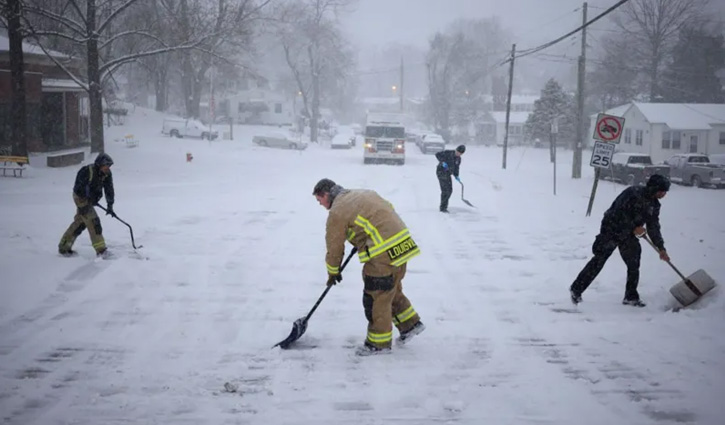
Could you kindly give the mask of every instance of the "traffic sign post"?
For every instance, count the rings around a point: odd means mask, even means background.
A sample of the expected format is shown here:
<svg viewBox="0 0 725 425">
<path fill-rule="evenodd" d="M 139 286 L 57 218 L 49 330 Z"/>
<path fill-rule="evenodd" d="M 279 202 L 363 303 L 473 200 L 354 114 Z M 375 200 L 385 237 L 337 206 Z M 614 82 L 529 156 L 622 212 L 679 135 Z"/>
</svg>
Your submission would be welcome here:
<svg viewBox="0 0 725 425">
<path fill-rule="evenodd" d="M 616 148 L 613 144 L 604 142 L 595 142 L 590 162 L 590 166 L 594 167 L 603 168 L 609 168 L 611 164 L 612 157 Z"/>
<path fill-rule="evenodd" d="M 614 153 L 615 147 L 613 144 L 604 142 L 595 142 L 590 162 L 590 166 L 595 167 L 595 175 L 592 189 L 586 214 L 586 216 L 590 216 L 598 184 L 600 177 L 601 169 L 608 169 L 611 165 L 611 160 Z"/>
<path fill-rule="evenodd" d="M 593 139 L 604 142 L 615 143 L 616 145 L 620 141 L 624 126 L 625 119 L 621 117 L 599 113 L 596 122 L 594 129 Z"/>
<path fill-rule="evenodd" d="M 619 144 L 624 128 L 625 118 L 601 113 L 597 116 L 593 137 L 596 141 L 593 150 L 590 165 L 595 168 L 594 180 L 586 215 L 590 217 L 602 167 L 605 169 L 611 167 L 611 161 L 615 148 L 615 144 Z"/>
<path fill-rule="evenodd" d="M 556 148 L 558 129 L 558 117 L 552 121 L 550 131 L 550 149 L 551 161 L 553 164 L 553 193 L 556 197 L 556 177 L 557 167 Z"/>
</svg>

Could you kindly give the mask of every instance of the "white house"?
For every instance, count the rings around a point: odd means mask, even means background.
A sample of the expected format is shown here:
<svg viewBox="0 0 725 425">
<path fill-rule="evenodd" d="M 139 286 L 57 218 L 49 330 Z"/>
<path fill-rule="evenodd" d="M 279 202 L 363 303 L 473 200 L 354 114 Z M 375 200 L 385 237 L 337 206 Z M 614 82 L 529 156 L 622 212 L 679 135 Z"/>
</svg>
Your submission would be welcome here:
<svg viewBox="0 0 725 425">
<path fill-rule="evenodd" d="M 539 99 L 541 95 L 533 94 L 512 94 L 511 103 L 511 112 L 534 112 L 535 101 Z M 507 96 L 499 96 L 485 95 L 483 98 L 483 109 L 486 111 L 505 111 L 506 108 Z"/>
<path fill-rule="evenodd" d="M 490 119 L 483 123 L 477 132 L 477 139 L 483 144 L 503 146 L 506 129 L 506 111 L 489 112 Z M 524 126 L 531 112 L 510 112 L 508 142 L 509 145 L 521 145 L 524 141 Z"/>
<path fill-rule="evenodd" d="M 226 115 L 232 118 L 235 122 L 243 124 L 255 124 L 292 126 L 295 122 L 295 105 L 293 100 L 284 95 L 267 89 L 259 88 L 252 88 L 254 89 L 245 90 L 233 95 L 229 96 L 218 102 L 217 111 L 216 116 Z"/>
<path fill-rule="evenodd" d="M 483 109 L 485 112 L 480 120 L 477 120 L 475 127 L 475 142 L 478 144 L 503 146 L 506 129 L 506 97 L 495 97 L 487 94 L 483 99 Z M 520 145 L 524 143 L 524 126 L 530 114 L 534 111 L 535 101 L 541 97 L 537 95 L 521 94 L 512 94 L 511 107 L 509 119 L 509 130 L 508 141 L 509 145 Z"/>
<path fill-rule="evenodd" d="M 655 163 L 663 161 L 675 154 L 682 153 L 725 154 L 725 104 L 693 104 L 647 103 L 632 102 L 606 111 L 605 113 L 625 118 L 624 132 L 616 150 L 620 152 L 645 153 L 649 154 Z M 592 114 L 590 128 L 594 128 L 597 114 Z"/>
</svg>

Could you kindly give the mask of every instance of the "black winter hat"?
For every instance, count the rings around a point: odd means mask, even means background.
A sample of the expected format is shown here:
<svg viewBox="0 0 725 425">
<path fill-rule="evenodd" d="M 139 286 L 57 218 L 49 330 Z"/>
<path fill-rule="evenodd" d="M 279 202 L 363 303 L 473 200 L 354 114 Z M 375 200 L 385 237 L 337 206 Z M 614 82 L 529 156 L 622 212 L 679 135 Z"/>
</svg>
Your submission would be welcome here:
<svg viewBox="0 0 725 425">
<path fill-rule="evenodd" d="M 669 191 L 671 185 L 670 180 L 666 177 L 659 174 L 653 174 L 648 180 L 646 186 L 647 187 L 657 192 L 663 191 L 665 192 Z"/>
<path fill-rule="evenodd" d="M 461 154 L 465 153 L 466 148 L 465 145 L 459 145 L 456 149 L 456 151 L 460 152 Z"/>
<path fill-rule="evenodd" d="M 108 165 L 109 166 L 113 165 L 114 163 L 111 157 L 106 153 L 100 153 L 95 160 L 95 165 L 100 166 Z"/>
<path fill-rule="evenodd" d="M 315 185 L 313 191 L 313 195 L 320 195 L 324 193 L 329 193 L 334 186 L 336 186 L 336 183 L 330 179 L 326 178 L 323 178 Z"/>
</svg>

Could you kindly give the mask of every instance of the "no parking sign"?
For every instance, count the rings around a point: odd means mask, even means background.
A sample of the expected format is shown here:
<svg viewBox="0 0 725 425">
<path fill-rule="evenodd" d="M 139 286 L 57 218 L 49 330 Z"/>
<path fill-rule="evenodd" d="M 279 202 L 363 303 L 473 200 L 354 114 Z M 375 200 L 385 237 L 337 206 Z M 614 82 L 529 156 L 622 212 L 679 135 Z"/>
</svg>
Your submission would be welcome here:
<svg viewBox="0 0 725 425">
<path fill-rule="evenodd" d="M 616 145 L 620 141 L 624 126 L 625 119 L 621 117 L 604 114 L 598 114 L 594 130 L 593 139 L 604 142 L 615 143 Z"/>
</svg>

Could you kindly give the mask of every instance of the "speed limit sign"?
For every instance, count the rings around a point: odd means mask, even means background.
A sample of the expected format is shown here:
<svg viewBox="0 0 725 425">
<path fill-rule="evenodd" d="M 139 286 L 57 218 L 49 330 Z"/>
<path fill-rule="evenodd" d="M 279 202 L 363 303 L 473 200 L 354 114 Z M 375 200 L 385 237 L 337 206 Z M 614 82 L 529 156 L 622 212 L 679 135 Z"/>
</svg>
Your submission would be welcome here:
<svg viewBox="0 0 725 425">
<path fill-rule="evenodd" d="M 615 150 L 615 145 L 609 143 L 596 141 L 594 146 L 590 163 L 590 166 L 594 167 L 603 168 L 609 168 L 611 164 L 611 160 Z"/>
</svg>

